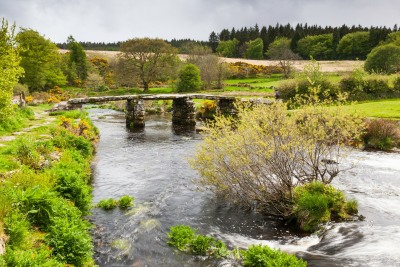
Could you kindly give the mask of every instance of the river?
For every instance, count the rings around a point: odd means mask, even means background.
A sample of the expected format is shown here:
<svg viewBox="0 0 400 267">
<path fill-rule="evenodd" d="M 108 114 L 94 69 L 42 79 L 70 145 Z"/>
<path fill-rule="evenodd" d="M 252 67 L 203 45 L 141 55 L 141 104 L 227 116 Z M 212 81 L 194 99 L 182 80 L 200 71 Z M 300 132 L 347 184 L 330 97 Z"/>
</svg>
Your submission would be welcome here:
<svg viewBox="0 0 400 267">
<path fill-rule="evenodd" d="M 135 196 L 135 207 L 125 211 L 117 209 L 106 211 L 96 208 L 92 210 L 91 220 L 95 225 L 93 232 L 95 247 L 95 261 L 100 266 L 132 266 L 139 267 L 150 266 L 240 266 L 233 260 L 215 260 L 194 256 L 178 251 L 167 245 L 167 233 L 170 226 L 184 224 L 197 228 L 199 233 L 212 235 L 222 240 L 231 248 L 240 247 L 244 248 L 252 244 L 265 244 L 297 255 L 307 260 L 309 266 L 400 266 L 400 153 L 365 152 L 353 151 L 350 156 L 350 161 L 358 161 L 355 167 L 341 174 L 334 182 L 334 186 L 344 191 L 348 197 L 358 199 L 360 214 L 366 217 L 364 221 L 330 224 L 322 235 L 301 236 L 293 232 L 277 220 L 216 201 L 210 192 L 200 190 L 193 181 L 199 176 L 188 165 L 187 161 L 195 152 L 196 147 L 201 141 L 201 136 L 194 131 L 172 127 L 171 118 L 167 115 L 146 116 L 146 128 L 141 131 L 130 131 L 125 128 L 125 119 L 123 114 L 112 110 L 90 109 L 89 113 L 95 125 L 99 128 L 101 136 L 93 166 L 93 187 L 94 203 L 105 198 L 118 198 L 124 195 Z"/>
</svg>

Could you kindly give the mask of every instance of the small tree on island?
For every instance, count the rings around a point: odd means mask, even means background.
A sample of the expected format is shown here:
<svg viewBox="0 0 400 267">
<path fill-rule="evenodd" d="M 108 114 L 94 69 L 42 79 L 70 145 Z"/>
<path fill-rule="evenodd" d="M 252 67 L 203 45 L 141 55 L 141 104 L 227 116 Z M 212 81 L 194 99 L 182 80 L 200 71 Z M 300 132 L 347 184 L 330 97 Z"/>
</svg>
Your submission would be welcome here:
<svg viewBox="0 0 400 267">
<path fill-rule="evenodd" d="M 324 106 L 314 101 L 318 98 L 317 89 L 310 88 L 311 95 L 307 105 L 293 112 L 289 111 L 284 103 L 275 103 L 271 105 L 261 105 L 253 107 L 239 107 L 237 118 L 218 116 L 213 124 L 208 125 L 207 133 L 194 158 L 191 162 L 192 167 L 199 172 L 201 176 L 199 183 L 214 191 L 217 195 L 245 207 L 261 209 L 264 213 L 281 217 L 288 219 L 296 216 L 296 202 L 294 189 L 299 186 L 314 182 L 329 184 L 342 170 L 341 162 L 347 154 L 347 145 L 360 138 L 363 127 L 362 119 L 354 114 L 345 113 L 339 106 Z"/>
</svg>

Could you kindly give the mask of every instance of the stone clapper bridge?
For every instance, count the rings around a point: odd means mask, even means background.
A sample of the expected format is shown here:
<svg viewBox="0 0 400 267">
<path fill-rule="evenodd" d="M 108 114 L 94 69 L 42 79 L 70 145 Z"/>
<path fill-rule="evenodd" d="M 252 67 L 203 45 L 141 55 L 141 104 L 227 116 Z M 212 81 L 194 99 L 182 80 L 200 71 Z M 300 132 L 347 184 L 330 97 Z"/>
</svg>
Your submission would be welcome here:
<svg viewBox="0 0 400 267">
<path fill-rule="evenodd" d="M 144 100 L 172 100 L 172 123 L 179 125 L 196 125 L 195 106 L 193 99 L 200 99 L 215 100 L 217 103 L 217 112 L 222 114 L 231 115 L 236 115 L 236 109 L 234 104 L 238 99 L 233 96 L 212 95 L 202 94 L 142 94 L 140 95 L 105 96 L 98 97 L 78 98 L 70 99 L 67 103 L 70 109 L 82 108 L 82 104 L 89 104 L 105 102 L 126 100 L 126 124 L 127 128 L 143 128 L 145 125 L 145 113 Z M 255 100 L 254 99 L 240 100 L 240 101 L 263 104 L 268 104 L 272 102 L 269 100 L 259 98 Z"/>
</svg>

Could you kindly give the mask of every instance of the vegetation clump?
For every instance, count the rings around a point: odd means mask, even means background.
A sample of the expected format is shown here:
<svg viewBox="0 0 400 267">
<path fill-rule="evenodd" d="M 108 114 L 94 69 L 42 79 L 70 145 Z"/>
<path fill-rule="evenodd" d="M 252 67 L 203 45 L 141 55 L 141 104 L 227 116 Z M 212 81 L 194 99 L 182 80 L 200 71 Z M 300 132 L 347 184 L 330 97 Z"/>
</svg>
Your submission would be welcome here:
<svg viewBox="0 0 400 267">
<path fill-rule="evenodd" d="M 346 201 L 344 194 L 330 185 L 327 185 L 320 182 L 313 182 L 299 186 L 294 189 L 294 208 L 293 212 L 299 226 L 302 230 L 310 232 L 317 231 L 320 224 L 325 223 L 331 220 L 343 220 L 351 218 L 352 215 L 356 215 L 358 211 L 357 206 L 357 202 L 354 200 Z"/>
<path fill-rule="evenodd" d="M 126 209 L 133 206 L 134 197 L 133 197 L 127 195 L 120 197 L 120 199 L 118 201 L 112 198 L 107 199 L 103 199 L 99 201 L 99 202 L 96 206 L 105 210 L 111 210 L 117 207 L 118 206 L 122 209 Z"/>
<path fill-rule="evenodd" d="M 366 148 L 370 148 L 384 150 L 389 150 L 395 147 L 400 147 L 400 129 L 398 124 L 394 121 L 387 120 L 381 119 L 372 119 L 367 121 L 366 126 L 366 130 L 363 136 L 363 140 Z"/>
<path fill-rule="evenodd" d="M 246 250 L 242 250 L 236 249 L 231 251 L 226 247 L 225 243 L 210 236 L 196 234 L 197 229 L 193 230 L 190 226 L 184 225 L 178 225 L 176 226 L 171 226 L 167 235 L 169 239 L 168 244 L 177 248 L 181 251 L 191 252 L 193 254 L 218 258 L 226 258 L 230 256 L 235 258 L 241 260 L 244 266 L 302 266 L 306 266 L 306 262 L 291 255 L 270 248 L 266 246 L 257 246 L 253 245 Z"/>
<path fill-rule="evenodd" d="M 307 266 L 307 263 L 301 259 L 299 259 L 293 255 L 287 254 L 282 252 L 278 250 L 272 249 L 267 246 L 257 245 L 251 245 L 247 251 L 243 251 L 243 266 L 250 267 L 276 266 L 295 267 L 303 267 Z"/>
</svg>

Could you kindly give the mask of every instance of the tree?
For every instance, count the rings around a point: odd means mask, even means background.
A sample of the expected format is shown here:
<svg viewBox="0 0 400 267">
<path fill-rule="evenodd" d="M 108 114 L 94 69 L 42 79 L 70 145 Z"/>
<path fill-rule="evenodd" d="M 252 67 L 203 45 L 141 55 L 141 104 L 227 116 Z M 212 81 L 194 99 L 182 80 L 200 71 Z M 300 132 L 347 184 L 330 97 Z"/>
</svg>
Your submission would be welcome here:
<svg viewBox="0 0 400 267">
<path fill-rule="evenodd" d="M 301 58 L 290 49 L 291 42 L 290 39 L 283 37 L 278 37 L 269 45 L 268 50 L 266 54 L 269 58 L 275 60 L 279 60 L 279 64 L 283 71 L 284 78 L 288 78 L 292 72 L 293 71 L 292 67 L 294 63 L 293 62 L 293 61 Z"/>
<path fill-rule="evenodd" d="M 237 56 L 238 52 L 238 48 L 239 42 L 235 37 L 233 40 L 225 41 L 221 41 L 216 49 L 216 52 L 220 54 L 221 56 L 226 57 L 233 57 Z"/>
<path fill-rule="evenodd" d="M 62 72 L 61 67 L 61 56 L 58 52 L 57 46 L 49 40 L 39 34 L 38 32 L 31 29 L 21 29 L 16 38 L 20 48 L 21 61 L 20 65 L 24 68 L 25 74 L 21 79 L 21 82 L 27 85 L 31 91 L 39 91 L 66 84 L 66 78 Z"/>
<path fill-rule="evenodd" d="M 318 60 L 324 60 L 331 59 L 334 54 L 333 45 L 333 34 L 322 34 L 320 35 L 308 36 L 299 40 L 297 49 L 299 54 L 304 58 L 308 58 L 311 56 Z"/>
<path fill-rule="evenodd" d="M 77 78 L 81 81 L 85 81 L 88 75 L 88 65 L 87 61 L 86 54 L 81 44 L 80 44 L 71 36 L 69 36 L 67 42 L 69 50 L 70 50 L 69 55 L 69 66 L 72 71 L 76 74 Z M 75 82 L 70 80 L 70 84 L 71 83 Z"/>
<path fill-rule="evenodd" d="M 20 57 L 18 51 L 14 33 L 15 29 L 15 25 L 9 27 L 8 23 L 4 18 L 1 23 L 0 34 L 0 101 L 0 122 L 7 118 L 12 112 L 12 107 L 11 102 L 13 93 L 13 89 L 14 85 L 18 82 L 19 77 L 21 77 L 23 73 L 23 69 L 19 65 L 20 61 Z"/>
<path fill-rule="evenodd" d="M 247 49 L 245 53 L 245 57 L 249 59 L 263 59 L 263 41 L 261 38 L 257 38 L 257 39 L 250 41 L 247 44 Z"/>
<path fill-rule="evenodd" d="M 199 183 L 214 191 L 217 195 L 242 206 L 249 207 L 256 207 L 271 215 L 275 215 L 287 218 L 292 216 L 293 194 L 293 189 L 297 186 L 313 182 L 320 182 L 328 184 L 339 174 L 343 167 L 340 163 L 345 159 L 347 143 L 359 138 L 363 128 L 361 118 L 345 112 L 339 107 L 328 107 L 321 105 L 309 105 L 290 113 L 284 103 L 275 103 L 271 105 L 261 105 L 250 108 L 244 107 L 239 109 L 237 118 L 217 116 L 215 122 L 208 126 L 207 133 L 195 156 L 191 162 L 191 166 L 200 173 Z"/>
<path fill-rule="evenodd" d="M 222 80 L 226 77 L 227 71 L 224 63 L 218 56 L 214 55 L 209 47 L 198 45 L 192 45 L 188 50 L 188 55 L 187 62 L 196 65 L 200 70 L 201 79 L 203 83 L 203 87 L 207 89 L 212 88 L 214 83 L 215 87 L 221 89 L 223 86 Z"/>
<path fill-rule="evenodd" d="M 171 66 L 176 63 L 176 49 L 161 39 L 139 38 L 131 39 L 125 42 L 121 46 L 122 55 L 121 60 L 125 60 L 127 64 L 131 65 L 133 70 L 132 75 L 137 77 L 141 82 L 144 88 L 144 92 L 148 92 L 149 88 L 149 83 L 155 81 Z"/>
<path fill-rule="evenodd" d="M 194 64 L 190 64 L 185 65 L 179 74 L 179 82 L 178 80 L 177 88 L 178 92 L 182 92 L 195 91 L 199 90 L 201 88 L 201 84 L 200 71 Z"/>
<path fill-rule="evenodd" d="M 379 46 L 373 49 L 370 54 L 368 54 L 364 67 L 366 71 L 371 72 L 383 72 L 388 74 L 393 73 L 400 71 L 400 46 L 391 43 L 385 45 Z"/>
<path fill-rule="evenodd" d="M 356 59 L 360 59 L 364 60 L 368 54 L 371 50 L 369 32 L 355 32 L 353 33 L 349 33 L 342 37 L 337 46 L 337 52 L 339 57 L 343 59 L 350 59 L 354 60 Z"/>
<path fill-rule="evenodd" d="M 214 31 L 210 34 L 209 39 L 209 45 L 213 51 L 214 52 L 215 52 L 217 47 L 218 47 L 219 41 L 219 39 L 216 33 Z"/>
</svg>

